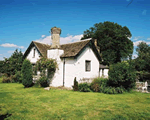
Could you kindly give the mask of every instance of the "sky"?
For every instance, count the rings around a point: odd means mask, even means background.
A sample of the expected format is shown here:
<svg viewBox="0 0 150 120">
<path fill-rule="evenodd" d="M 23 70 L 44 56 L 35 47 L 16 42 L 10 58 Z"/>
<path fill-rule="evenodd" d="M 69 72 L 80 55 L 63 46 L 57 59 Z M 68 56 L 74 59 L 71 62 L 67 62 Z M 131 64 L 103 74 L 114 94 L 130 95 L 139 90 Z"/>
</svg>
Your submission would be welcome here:
<svg viewBox="0 0 150 120">
<path fill-rule="evenodd" d="M 4 60 L 4 57 L 9 58 L 16 49 L 20 50 L 24 53 L 32 41 L 36 41 L 48 44 L 51 44 L 51 38 L 50 29 L 55 26 L 61 28 L 62 32 L 61 33 L 60 42 L 61 44 L 79 41 L 83 35 L 83 32 L 91 27 L 96 23 L 108 21 L 120 24 L 122 26 L 127 26 L 132 34 L 131 40 L 133 41 L 134 45 L 134 49 L 133 58 L 137 57 L 135 50 L 138 44 L 142 41 L 150 45 L 150 0 L 0 0 L 0 60 Z"/>
</svg>

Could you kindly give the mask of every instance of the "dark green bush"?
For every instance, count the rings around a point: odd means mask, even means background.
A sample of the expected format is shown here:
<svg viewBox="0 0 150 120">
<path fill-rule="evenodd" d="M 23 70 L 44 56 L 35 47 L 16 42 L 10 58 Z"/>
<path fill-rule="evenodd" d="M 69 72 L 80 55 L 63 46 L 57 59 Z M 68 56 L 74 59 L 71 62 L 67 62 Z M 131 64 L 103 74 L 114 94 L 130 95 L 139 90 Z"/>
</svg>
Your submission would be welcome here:
<svg viewBox="0 0 150 120">
<path fill-rule="evenodd" d="M 133 67 L 133 66 L 126 62 L 126 63 L 124 62 L 120 62 L 122 63 L 118 63 L 110 66 L 109 73 L 108 71 L 109 77 L 109 83 L 108 81 L 109 86 L 116 87 L 114 88 L 118 87 L 122 87 L 129 91 L 130 90 L 134 88 L 135 87 L 136 77 L 136 73 Z"/>
<path fill-rule="evenodd" d="M 102 92 L 108 94 L 116 94 L 125 92 L 124 88 L 120 87 L 115 87 L 117 88 L 113 87 L 109 86 L 110 87 L 105 87 Z"/>
<path fill-rule="evenodd" d="M 30 61 L 25 59 L 23 63 L 21 72 L 22 74 L 22 83 L 24 86 L 25 87 L 31 87 L 33 84 L 32 80 L 33 82 L 32 73 L 32 66 L 30 62 Z"/>
<path fill-rule="evenodd" d="M 13 75 L 13 82 L 17 83 L 19 83 L 17 82 L 22 83 L 22 78 L 21 71 L 16 71 L 15 75 Z"/>
<path fill-rule="evenodd" d="M 144 82 L 148 80 L 149 80 L 150 76 L 150 73 L 149 73 L 145 71 L 139 71 L 137 72 L 136 73 L 137 77 L 138 76 L 140 82 Z"/>
<path fill-rule="evenodd" d="M 78 87 L 79 91 L 82 92 L 90 92 L 91 90 L 90 89 L 90 85 L 87 83 L 80 83 Z"/>
<path fill-rule="evenodd" d="M 74 79 L 74 86 L 72 86 L 74 91 L 78 91 L 78 82 L 76 80 L 76 76 Z"/>
<path fill-rule="evenodd" d="M 41 78 L 36 82 L 39 83 L 41 87 L 48 87 L 49 86 L 49 82 L 47 81 L 49 81 L 47 77 L 45 76 L 41 76 L 43 77 L 39 77 Z"/>
<path fill-rule="evenodd" d="M 15 75 L 17 82 L 22 83 L 22 78 L 21 71 L 17 71 Z"/>
<path fill-rule="evenodd" d="M 105 87 L 106 87 L 108 83 L 108 79 L 106 78 L 95 78 L 92 82 L 90 86 L 90 89 L 94 92 L 102 92 Z"/>
</svg>

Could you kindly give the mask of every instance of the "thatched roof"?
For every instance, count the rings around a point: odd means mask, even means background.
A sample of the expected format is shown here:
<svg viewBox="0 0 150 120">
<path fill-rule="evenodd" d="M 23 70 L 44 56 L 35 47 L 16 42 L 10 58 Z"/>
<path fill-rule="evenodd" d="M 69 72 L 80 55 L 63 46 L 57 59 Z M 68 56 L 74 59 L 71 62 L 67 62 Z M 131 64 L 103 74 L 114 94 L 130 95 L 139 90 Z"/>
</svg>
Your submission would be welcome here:
<svg viewBox="0 0 150 120">
<path fill-rule="evenodd" d="M 71 57 L 75 57 L 80 54 L 80 51 L 81 53 L 83 49 L 91 43 L 91 44 L 93 43 L 92 40 L 83 40 L 79 42 L 70 43 L 68 44 L 64 44 L 60 45 L 60 49 L 64 50 L 64 54 L 60 57 L 64 58 Z M 44 44 L 38 42 L 32 41 L 25 53 L 24 56 L 24 58 L 27 56 L 33 46 L 35 46 L 40 54 L 41 56 L 46 57 L 47 57 L 47 50 L 48 50 L 52 49 L 50 45 Z M 94 52 L 100 61 L 100 56 L 95 46 L 94 48 L 92 44 L 92 48 Z"/>
</svg>

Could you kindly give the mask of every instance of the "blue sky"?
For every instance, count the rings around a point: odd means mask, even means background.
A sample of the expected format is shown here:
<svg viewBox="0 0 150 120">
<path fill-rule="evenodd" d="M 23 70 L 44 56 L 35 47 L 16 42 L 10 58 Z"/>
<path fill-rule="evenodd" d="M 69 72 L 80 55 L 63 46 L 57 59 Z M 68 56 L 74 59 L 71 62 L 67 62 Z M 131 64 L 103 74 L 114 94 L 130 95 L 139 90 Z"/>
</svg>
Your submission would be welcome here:
<svg viewBox="0 0 150 120">
<path fill-rule="evenodd" d="M 107 21 L 115 22 L 123 26 L 127 26 L 132 33 L 132 37 L 131 39 L 134 43 L 136 49 L 137 44 L 142 41 L 147 42 L 147 44 L 150 44 L 150 0 L 135 0 L 129 5 L 128 5 L 132 0 L 1 0 L 0 3 L 0 60 L 3 60 L 3 57 L 10 57 L 16 48 L 21 49 L 23 53 L 32 41 L 37 41 L 49 44 L 51 43 L 51 39 L 49 31 L 52 27 L 56 26 L 61 28 L 62 30 L 60 41 L 62 43 L 67 43 L 77 41 L 82 37 L 83 31 L 91 27 L 96 23 Z M 136 54 L 134 51 L 134 57 Z"/>
</svg>

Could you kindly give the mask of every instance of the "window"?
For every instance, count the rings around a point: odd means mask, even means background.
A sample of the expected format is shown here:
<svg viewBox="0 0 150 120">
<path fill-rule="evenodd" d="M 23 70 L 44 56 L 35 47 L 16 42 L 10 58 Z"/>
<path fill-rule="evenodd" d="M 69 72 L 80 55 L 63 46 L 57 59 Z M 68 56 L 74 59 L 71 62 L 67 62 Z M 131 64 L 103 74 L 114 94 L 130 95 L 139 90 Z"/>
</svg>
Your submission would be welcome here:
<svg viewBox="0 0 150 120">
<path fill-rule="evenodd" d="M 85 62 L 85 71 L 91 71 L 91 61 L 87 60 Z"/>
<path fill-rule="evenodd" d="M 33 54 L 33 59 L 35 56 L 35 49 L 34 47 Z"/>
<path fill-rule="evenodd" d="M 37 75 L 37 70 L 34 63 L 33 65 L 32 63 L 32 69 L 33 75 Z"/>
</svg>

